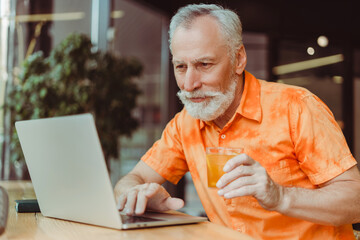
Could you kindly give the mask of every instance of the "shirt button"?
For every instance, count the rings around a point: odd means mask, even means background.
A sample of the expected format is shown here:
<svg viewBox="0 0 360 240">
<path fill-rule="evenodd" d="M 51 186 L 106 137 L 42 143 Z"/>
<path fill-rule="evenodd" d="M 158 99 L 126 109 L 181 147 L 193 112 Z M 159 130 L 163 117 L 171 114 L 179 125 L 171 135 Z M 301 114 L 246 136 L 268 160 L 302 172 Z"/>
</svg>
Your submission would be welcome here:
<svg viewBox="0 0 360 240">
<path fill-rule="evenodd" d="M 220 136 L 222 137 L 220 138 L 225 139 L 226 137 L 226 135 L 224 134 Z"/>
<path fill-rule="evenodd" d="M 246 230 L 245 226 L 243 225 L 238 226 L 240 225 L 236 226 L 236 230 L 239 232 L 243 232 L 243 234 Z"/>
</svg>

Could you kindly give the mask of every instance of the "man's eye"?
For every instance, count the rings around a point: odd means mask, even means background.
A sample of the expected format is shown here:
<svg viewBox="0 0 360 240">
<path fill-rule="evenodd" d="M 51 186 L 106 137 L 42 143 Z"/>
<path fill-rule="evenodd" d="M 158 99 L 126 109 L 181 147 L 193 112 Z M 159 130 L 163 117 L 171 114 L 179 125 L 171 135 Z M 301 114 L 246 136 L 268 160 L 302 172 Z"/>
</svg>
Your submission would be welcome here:
<svg viewBox="0 0 360 240">
<path fill-rule="evenodd" d="M 187 67 L 184 65 L 177 65 L 176 68 L 177 69 L 181 70 L 179 69 L 185 69 Z"/>
<path fill-rule="evenodd" d="M 211 63 L 203 62 L 201 64 L 202 67 L 210 67 L 211 65 Z"/>
</svg>

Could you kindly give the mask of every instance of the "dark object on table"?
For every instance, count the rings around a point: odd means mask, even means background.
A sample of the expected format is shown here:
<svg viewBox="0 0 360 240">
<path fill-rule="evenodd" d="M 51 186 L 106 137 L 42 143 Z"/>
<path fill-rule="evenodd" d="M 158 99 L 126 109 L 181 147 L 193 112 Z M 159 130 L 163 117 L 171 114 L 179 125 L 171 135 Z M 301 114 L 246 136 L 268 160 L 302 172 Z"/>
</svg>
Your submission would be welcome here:
<svg viewBox="0 0 360 240">
<path fill-rule="evenodd" d="M 40 212 L 40 209 L 38 204 L 37 199 L 24 199 L 20 200 L 15 200 L 16 203 L 15 208 L 18 213 L 35 212 Z"/>
</svg>

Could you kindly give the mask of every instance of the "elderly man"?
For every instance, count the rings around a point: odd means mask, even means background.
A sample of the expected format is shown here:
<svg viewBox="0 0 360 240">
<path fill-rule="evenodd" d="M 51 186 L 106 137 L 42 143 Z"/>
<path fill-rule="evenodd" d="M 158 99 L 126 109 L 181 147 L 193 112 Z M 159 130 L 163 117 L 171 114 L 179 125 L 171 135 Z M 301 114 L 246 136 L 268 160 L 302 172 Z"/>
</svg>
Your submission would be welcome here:
<svg viewBox="0 0 360 240">
<path fill-rule="evenodd" d="M 348 148 L 346 141 L 332 114 L 322 101 L 308 91 L 302 88 L 259 80 L 245 70 L 247 58 L 241 35 L 242 29 L 239 18 L 234 12 L 215 5 L 205 5 L 201 4 L 182 7 L 171 20 L 169 35 L 176 81 L 180 89 L 178 96 L 186 107 L 167 124 L 161 137 L 143 157 L 131 172 L 119 181 L 115 187 L 115 192 L 120 209 L 127 213 L 140 215 L 147 209 L 162 211 L 181 208 L 185 203 L 180 199 L 172 198 L 161 185 L 167 180 L 175 184 L 189 170 L 206 213 L 211 221 L 248 234 L 258 239 L 354 239 L 351 223 L 360 221 L 360 177 L 356 162 Z M 217 188 L 208 188 L 207 181 L 205 147 L 242 147 L 246 152 L 229 160 L 224 167 L 225 173 L 216 184 Z"/>
</svg>

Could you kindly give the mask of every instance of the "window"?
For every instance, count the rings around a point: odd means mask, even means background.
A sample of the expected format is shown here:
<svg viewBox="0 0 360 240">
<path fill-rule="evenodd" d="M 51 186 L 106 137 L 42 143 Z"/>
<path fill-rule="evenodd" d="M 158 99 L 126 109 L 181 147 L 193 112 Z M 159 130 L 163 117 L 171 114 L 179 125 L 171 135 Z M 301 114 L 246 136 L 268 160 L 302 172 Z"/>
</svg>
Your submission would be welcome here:
<svg viewBox="0 0 360 240">
<path fill-rule="evenodd" d="M 112 38 L 109 44 L 109 50 L 117 54 L 125 56 L 135 57 L 141 61 L 144 67 L 143 74 L 137 81 L 141 89 L 142 93 L 138 100 L 138 108 L 133 112 L 140 122 L 140 126 L 131 138 L 123 137 L 120 140 L 121 148 L 120 161 L 111 161 L 111 177 L 113 184 L 122 176 L 129 172 L 135 165 L 141 157 L 161 135 L 161 133 L 167 121 L 168 84 L 168 75 L 169 53 L 167 41 L 167 36 L 168 20 L 160 13 L 132 1 L 118 0 L 120 1 L 113 1 L 111 23 L 110 31 Z"/>
<path fill-rule="evenodd" d="M 6 85 L 11 85 L 12 82 L 16 81 L 16 77 L 19 72 L 19 68 L 26 57 L 36 51 L 42 50 L 46 57 L 54 47 L 71 33 L 76 32 L 90 35 L 92 14 L 91 9 L 91 0 L 74 1 L 70 0 L 54 0 L 50 1 L 32 0 L 2 0 L 0 8 L 0 64 L 1 68 L 0 83 L 0 103 L 1 107 L 6 101 Z M 9 131 L 9 118 L 5 116 L 3 110 L 0 108 L 0 141 L 1 139 L 0 152 L 2 157 L 0 168 L 2 172 L 2 178 L 7 179 L 22 178 L 22 165 L 25 163 L 11 163 L 9 159 L 8 138 L 4 137 L 10 135 L 5 131 Z"/>
</svg>

